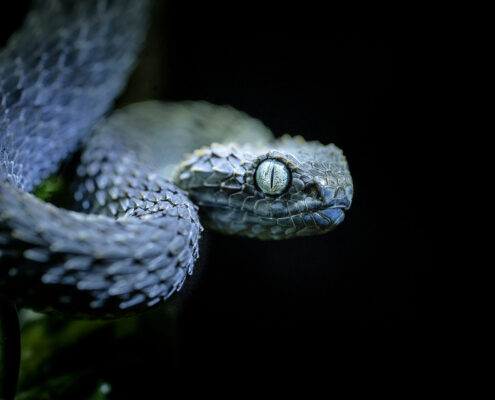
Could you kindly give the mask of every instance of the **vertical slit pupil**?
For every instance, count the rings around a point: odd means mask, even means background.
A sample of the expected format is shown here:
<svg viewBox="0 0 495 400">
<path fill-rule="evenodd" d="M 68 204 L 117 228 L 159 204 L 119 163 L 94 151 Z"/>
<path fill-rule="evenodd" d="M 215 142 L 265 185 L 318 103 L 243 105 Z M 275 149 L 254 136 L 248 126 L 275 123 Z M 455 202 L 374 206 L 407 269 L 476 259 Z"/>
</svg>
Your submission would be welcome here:
<svg viewBox="0 0 495 400">
<path fill-rule="evenodd" d="M 273 164 L 272 166 L 271 172 L 271 176 L 270 185 L 271 189 L 273 189 L 273 185 L 274 177 L 275 166 Z"/>
</svg>

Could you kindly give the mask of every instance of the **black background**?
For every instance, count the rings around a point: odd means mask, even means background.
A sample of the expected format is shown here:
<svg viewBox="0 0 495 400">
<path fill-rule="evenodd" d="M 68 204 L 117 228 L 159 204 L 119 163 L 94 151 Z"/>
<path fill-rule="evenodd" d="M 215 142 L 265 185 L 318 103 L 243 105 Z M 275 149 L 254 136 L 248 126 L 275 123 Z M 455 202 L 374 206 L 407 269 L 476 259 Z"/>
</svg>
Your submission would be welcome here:
<svg viewBox="0 0 495 400">
<path fill-rule="evenodd" d="M 343 149 L 348 159 L 355 186 L 355 198 L 343 224 L 326 236 L 278 242 L 262 242 L 213 234 L 210 238 L 208 263 L 196 287 L 183 319 L 193 345 L 202 348 L 211 340 L 220 344 L 227 340 L 250 339 L 251 346 L 271 346 L 265 335 L 274 332 L 274 340 L 301 344 L 308 340 L 318 346 L 331 346 L 331 337 L 356 333 L 362 328 L 380 329 L 389 328 L 404 332 L 414 330 L 418 325 L 419 278 L 427 271 L 429 248 L 423 241 L 424 217 L 421 201 L 421 140 L 419 132 L 412 133 L 412 122 L 408 110 L 418 106 L 411 90 L 416 78 L 413 62 L 407 54 L 409 43 L 391 24 L 376 30 L 372 23 L 310 34 L 301 26 L 294 30 L 256 30 L 254 21 L 248 34 L 238 27 L 229 41 L 228 34 L 217 36 L 211 33 L 168 42 L 168 67 L 166 100 L 205 99 L 218 104 L 230 104 L 260 119 L 278 135 L 285 133 L 302 134 L 308 139 L 334 143 Z M 170 12 L 179 16 L 183 9 L 175 5 Z M 205 336 L 196 334 L 205 327 L 209 327 Z"/>
<path fill-rule="evenodd" d="M 205 253 L 193 276 L 175 301 L 179 310 L 175 351 L 165 355 L 153 344 L 136 343 L 144 347 L 135 360 L 143 375 L 151 373 L 145 361 L 152 358 L 164 367 L 155 374 L 158 380 L 163 371 L 185 374 L 192 363 L 206 375 L 210 360 L 221 360 L 225 366 L 256 360 L 261 367 L 266 361 L 287 360 L 289 367 L 295 359 L 325 360 L 336 354 L 355 354 L 356 349 L 396 348 L 399 353 L 415 342 L 415 334 L 425 329 L 422 319 L 421 288 L 429 273 L 431 245 L 425 238 L 426 226 L 421 190 L 422 158 L 420 133 L 412 131 L 413 115 L 422 113 L 419 99 L 411 94 L 417 79 L 414 62 L 408 54 L 411 44 L 398 28 L 402 24 L 383 24 L 387 18 L 376 20 L 375 15 L 352 25 L 333 29 L 339 14 L 322 14 L 322 10 L 307 6 L 292 10 L 292 19 L 285 19 L 276 7 L 239 6 L 224 17 L 220 8 L 197 8 L 189 4 L 169 2 L 166 7 L 158 7 L 154 15 L 155 38 L 150 51 L 159 51 L 163 69 L 159 77 L 149 76 L 145 82 L 153 97 L 169 100 L 202 99 L 218 104 L 229 104 L 263 121 L 278 136 L 284 133 L 301 134 L 307 139 L 334 143 L 343 149 L 348 159 L 355 187 L 354 202 L 341 226 L 325 236 L 275 242 L 263 242 L 208 233 Z M 19 25 L 24 11 L 21 5 L 9 24 L 2 25 L 4 38 Z"/>
</svg>

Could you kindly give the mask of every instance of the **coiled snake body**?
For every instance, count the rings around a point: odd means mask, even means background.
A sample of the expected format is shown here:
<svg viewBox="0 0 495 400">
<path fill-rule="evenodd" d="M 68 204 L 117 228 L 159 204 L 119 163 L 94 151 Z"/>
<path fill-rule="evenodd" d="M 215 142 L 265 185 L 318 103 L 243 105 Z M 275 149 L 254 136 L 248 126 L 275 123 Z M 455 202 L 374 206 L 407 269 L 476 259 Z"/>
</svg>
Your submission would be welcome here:
<svg viewBox="0 0 495 400">
<path fill-rule="evenodd" d="M 114 317 L 145 310 L 163 301 L 180 288 L 198 256 L 198 242 L 203 226 L 229 234 L 236 234 L 263 239 L 281 239 L 327 232 L 341 222 L 351 203 L 353 186 L 345 157 L 337 147 L 288 136 L 275 140 L 264 124 L 232 108 L 197 102 L 167 104 L 151 101 L 130 105 L 104 118 L 124 86 L 144 37 L 148 10 L 147 2 L 132 0 L 90 1 L 40 1 L 29 15 L 22 29 L 12 37 L 0 55 L 0 295 L 39 310 L 54 310 L 77 316 Z M 74 196 L 82 212 L 60 209 L 33 196 L 30 192 L 81 145 L 83 150 L 77 173 L 81 181 Z"/>
</svg>

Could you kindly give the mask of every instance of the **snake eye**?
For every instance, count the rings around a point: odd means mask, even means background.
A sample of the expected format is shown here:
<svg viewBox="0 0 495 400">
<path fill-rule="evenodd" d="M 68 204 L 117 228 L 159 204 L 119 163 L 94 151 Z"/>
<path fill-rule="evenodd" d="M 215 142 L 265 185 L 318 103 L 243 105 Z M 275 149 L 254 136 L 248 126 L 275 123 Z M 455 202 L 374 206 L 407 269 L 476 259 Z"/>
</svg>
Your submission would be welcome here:
<svg viewBox="0 0 495 400">
<path fill-rule="evenodd" d="M 277 195 L 285 191 L 289 184 L 291 175 L 286 165 L 281 162 L 272 159 L 268 159 L 261 162 L 258 167 L 255 174 L 256 185 L 266 194 Z"/>
</svg>

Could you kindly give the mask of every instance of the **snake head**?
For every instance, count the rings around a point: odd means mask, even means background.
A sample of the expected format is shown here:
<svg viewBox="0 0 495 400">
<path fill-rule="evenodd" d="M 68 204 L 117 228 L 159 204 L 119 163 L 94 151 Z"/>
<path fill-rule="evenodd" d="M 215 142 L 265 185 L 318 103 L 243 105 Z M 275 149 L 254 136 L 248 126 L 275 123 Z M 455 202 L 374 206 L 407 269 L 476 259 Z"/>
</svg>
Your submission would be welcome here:
<svg viewBox="0 0 495 400">
<path fill-rule="evenodd" d="M 282 239 L 300 236 L 308 236 L 326 233 L 342 222 L 345 210 L 350 209 L 353 193 L 353 186 L 346 159 L 341 150 L 332 144 L 324 145 L 316 141 L 307 142 L 300 136 L 292 137 L 285 135 L 269 145 L 254 145 L 216 144 L 197 150 L 186 158 L 177 168 L 174 174 L 174 182 L 180 187 L 188 192 L 193 202 L 200 206 L 200 215 L 205 226 L 224 233 L 235 234 L 263 239 Z"/>
</svg>

